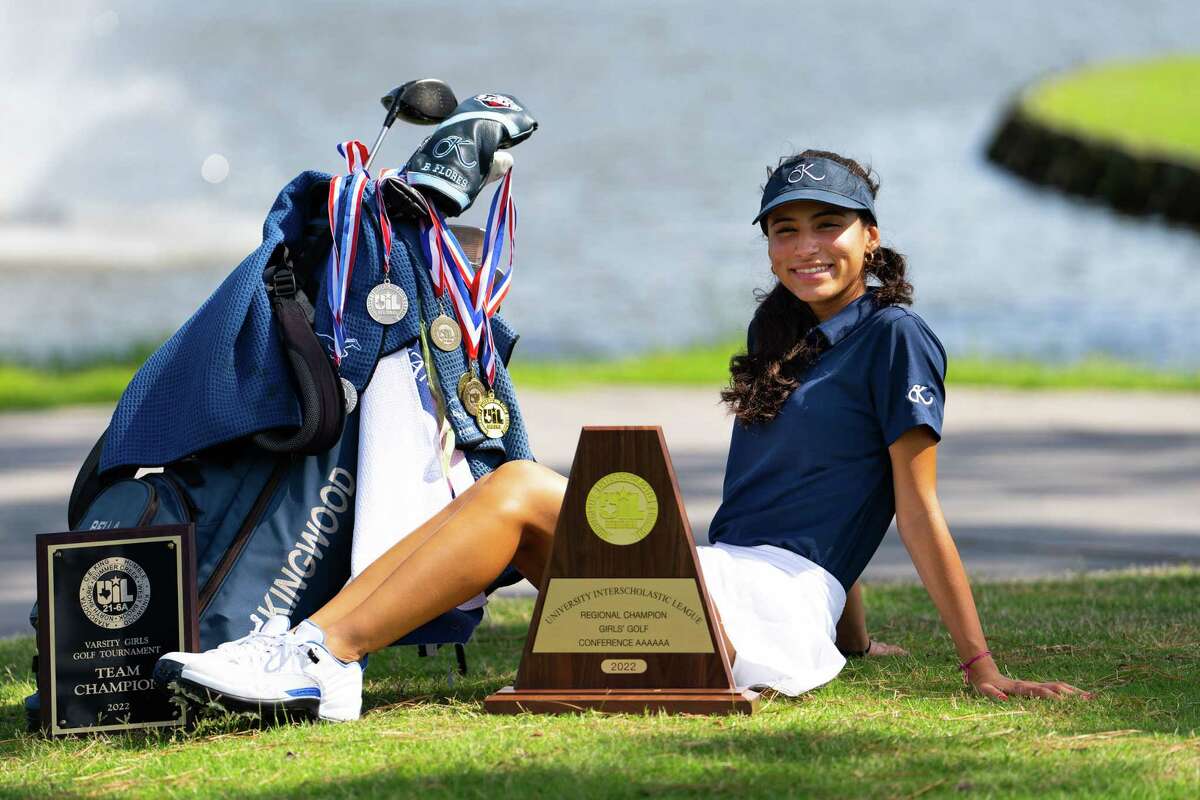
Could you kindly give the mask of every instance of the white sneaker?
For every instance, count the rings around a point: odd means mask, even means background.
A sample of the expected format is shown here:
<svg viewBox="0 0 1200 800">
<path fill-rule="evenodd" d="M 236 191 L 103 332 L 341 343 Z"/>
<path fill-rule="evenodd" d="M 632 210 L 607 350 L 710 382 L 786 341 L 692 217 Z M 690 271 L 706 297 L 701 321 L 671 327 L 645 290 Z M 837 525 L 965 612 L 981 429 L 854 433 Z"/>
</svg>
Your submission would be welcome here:
<svg viewBox="0 0 1200 800">
<path fill-rule="evenodd" d="M 365 658 L 363 663 L 344 662 L 336 658 L 324 647 L 325 638 L 323 630 L 306 618 L 284 637 L 287 641 L 307 651 L 305 672 L 316 681 L 321 690 L 319 718 L 324 720 L 343 721 L 358 719 L 361 714 L 363 675 L 365 668 Z"/>
<path fill-rule="evenodd" d="M 324 647 L 321 629 L 307 620 L 292 633 L 262 637 L 256 642 L 228 648 L 222 653 L 219 648 L 183 665 L 176 680 L 177 687 L 193 699 L 229 710 L 255 712 L 265 716 L 301 716 L 340 721 L 357 719 L 361 713 L 362 669 L 358 663 L 342 663 Z"/>
<path fill-rule="evenodd" d="M 166 687 L 170 682 L 178 678 L 184 666 L 206 660 L 210 660 L 217 656 L 224 658 L 245 648 L 267 648 L 274 647 L 274 640 L 278 637 L 287 635 L 291 626 L 290 619 L 284 615 L 273 615 L 261 627 L 238 639 L 222 643 L 218 647 L 198 653 L 186 652 L 170 652 L 161 656 L 154 669 L 153 676 L 160 686 Z"/>
<path fill-rule="evenodd" d="M 344 662 L 335 657 L 322 643 L 312 641 L 293 645 L 304 654 L 305 662 L 302 671 L 316 683 L 320 691 L 319 718 L 324 720 L 339 721 L 357 720 L 361 714 L 364 666 L 357 662 Z"/>
</svg>

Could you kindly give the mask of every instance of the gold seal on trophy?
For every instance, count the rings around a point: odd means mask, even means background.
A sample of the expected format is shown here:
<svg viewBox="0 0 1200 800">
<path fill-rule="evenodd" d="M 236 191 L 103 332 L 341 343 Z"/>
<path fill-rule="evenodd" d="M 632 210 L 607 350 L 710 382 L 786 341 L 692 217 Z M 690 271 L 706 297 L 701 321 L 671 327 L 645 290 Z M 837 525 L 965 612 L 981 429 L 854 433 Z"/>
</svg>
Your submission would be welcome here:
<svg viewBox="0 0 1200 800">
<path fill-rule="evenodd" d="M 475 415 L 479 429 L 490 438 L 502 438 L 508 429 L 510 424 L 510 415 L 506 404 L 495 396 L 493 392 L 488 392 L 486 398 L 479 404 L 479 408 Z"/>
<path fill-rule="evenodd" d="M 478 414 L 482 402 L 487 394 L 486 388 L 483 384 L 472 372 L 468 371 L 461 376 L 458 383 L 457 392 L 464 409 L 474 417 Z"/>
<path fill-rule="evenodd" d="M 589 526 L 598 537 L 611 544 L 620 545 L 634 544 L 647 536 L 653 528 L 658 518 L 658 501 L 655 492 L 644 478 L 629 472 L 614 472 L 606 475 L 596 482 L 588 492 L 585 504 L 585 513 Z"/>
</svg>

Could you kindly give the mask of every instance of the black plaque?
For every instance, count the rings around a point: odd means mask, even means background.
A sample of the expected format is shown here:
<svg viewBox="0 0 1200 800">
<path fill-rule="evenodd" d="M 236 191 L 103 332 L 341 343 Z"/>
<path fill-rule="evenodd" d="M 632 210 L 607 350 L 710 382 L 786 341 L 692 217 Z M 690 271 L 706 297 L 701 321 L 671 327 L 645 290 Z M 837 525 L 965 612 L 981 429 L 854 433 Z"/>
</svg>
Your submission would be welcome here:
<svg viewBox="0 0 1200 800">
<path fill-rule="evenodd" d="M 194 533 L 191 524 L 75 533 L 37 535 L 39 674 L 42 729 L 52 736 L 185 725 L 185 710 L 171 700 L 170 693 L 155 686 L 152 677 L 155 661 L 167 651 L 195 651 L 199 642 L 196 593 Z"/>
</svg>

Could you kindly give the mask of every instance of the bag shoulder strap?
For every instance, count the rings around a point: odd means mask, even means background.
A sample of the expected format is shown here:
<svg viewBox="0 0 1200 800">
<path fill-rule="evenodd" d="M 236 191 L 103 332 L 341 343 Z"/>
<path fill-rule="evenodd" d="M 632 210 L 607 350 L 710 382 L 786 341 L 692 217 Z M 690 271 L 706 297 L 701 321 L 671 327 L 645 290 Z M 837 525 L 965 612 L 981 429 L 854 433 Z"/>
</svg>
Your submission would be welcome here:
<svg viewBox="0 0 1200 800">
<path fill-rule="evenodd" d="M 136 469 L 132 467 L 117 468 L 102 476 L 99 471 L 100 462 L 109 429 L 106 427 L 85 459 L 77 475 L 69 498 L 67 512 L 68 530 L 74 530 L 92 503 L 103 489 L 123 478 L 133 477 L 136 473 Z"/>
<path fill-rule="evenodd" d="M 254 444 L 269 452 L 282 453 L 320 454 L 333 447 L 341 436 L 345 420 L 345 411 L 340 381 L 333 363 L 313 329 L 314 308 L 300 288 L 294 264 L 286 245 L 281 244 L 269 260 L 263 276 L 281 340 L 299 393 L 302 415 L 302 425 L 297 429 L 266 431 L 253 435 Z"/>
</svg>

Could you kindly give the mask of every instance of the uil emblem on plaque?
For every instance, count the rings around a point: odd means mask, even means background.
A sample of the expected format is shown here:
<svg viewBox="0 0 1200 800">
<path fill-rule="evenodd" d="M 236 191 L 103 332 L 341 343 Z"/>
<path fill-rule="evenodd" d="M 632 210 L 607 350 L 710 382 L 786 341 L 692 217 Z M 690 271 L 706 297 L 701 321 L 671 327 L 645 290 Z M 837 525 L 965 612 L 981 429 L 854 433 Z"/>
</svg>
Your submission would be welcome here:
<svg viewBox="0 0 1200 800">
<path fill-rule="evenodd" d="M 597 536 L 610 544 L 621 545 L 634 544 L 647 536 L 653 528 L 658 516 L 658 500 L 652 488 L 641 476 L 628 472 L 614 472 L 605 476 L 595 483 L 588 493 L 585 505 L 586 515 L 590 527 Z"/>
<path fill-rule="evenodd" d="M 137 621 L 148 607 L 150 598 L 150 583 L 146 571 L 132 559 L 121 557 L 111 557 L 98 562 L 86 572 L 80 584 L 79 598 L 82 609 L 87 618 L 98 626 L 109 629 L 118 629 L 126 627 Z"/>
</svg>

